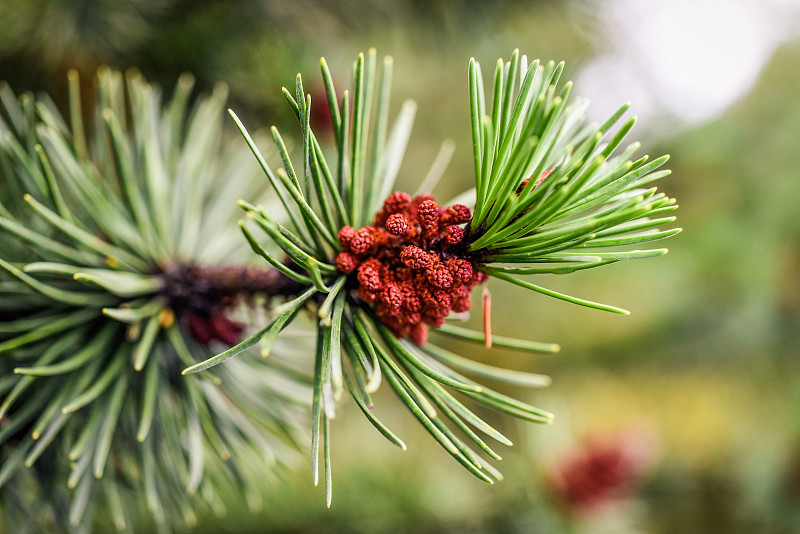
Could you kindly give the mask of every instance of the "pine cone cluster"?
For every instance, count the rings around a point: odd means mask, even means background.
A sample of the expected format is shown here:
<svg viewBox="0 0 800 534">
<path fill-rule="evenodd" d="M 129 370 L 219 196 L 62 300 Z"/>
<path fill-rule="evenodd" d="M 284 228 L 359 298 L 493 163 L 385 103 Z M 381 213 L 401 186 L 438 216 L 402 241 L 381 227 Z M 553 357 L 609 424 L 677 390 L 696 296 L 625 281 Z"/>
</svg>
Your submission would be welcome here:
<svg viewBox="0 0 800 534">
<path fill-rule="evenodd" d="M 463 245 L 464 225 L 472 216 L 470 209 L 463 205 L 439 206 L 431 195 L 421 195 L 411 199 L 407 193 L 394 192 L 385 200 L 372 225 L 356 229 L 347 225 L 339 231 L 338 238 L 342 248 L 336 258 L 336 266 L 346 274 L 355 273 L 358 297 L 365 302 L 373 304 L 377 317 L 398 337 L 410 337 L 418 346 L 426 343 L 428 326 L 439 327 L 450 312 L 464 312 L 471 308 L 471 291 L 476 285 L 485 281 L 487 277 L 478 271 L 474 262 L 469 259 Z"/>
</svg>

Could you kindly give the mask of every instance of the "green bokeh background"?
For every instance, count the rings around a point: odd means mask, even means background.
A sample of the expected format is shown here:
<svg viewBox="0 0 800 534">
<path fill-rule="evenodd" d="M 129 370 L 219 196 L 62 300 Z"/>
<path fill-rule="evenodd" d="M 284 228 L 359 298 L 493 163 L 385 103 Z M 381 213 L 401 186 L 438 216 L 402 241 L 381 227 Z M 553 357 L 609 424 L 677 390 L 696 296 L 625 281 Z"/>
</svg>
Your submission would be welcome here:
<svg viewBox="0 0 800 534">
<path fill-rule="evenodd" d="M 227 518 L 204 517 L 196 532 L 419 532 L 492 532 L 769 533 L 800 532 L 800 127 L 800 41 L 787 40 L 770 56 L 751 90 L 716 119 L 663 133 L 655 120 L 633 130 L 651 155 L 670 153 L 673 175 L 658 186 L 681 203 L 678 223 L 685 231 L 665 244 L 672 250 L 667 256 L 542 281 L 549 287 L 632 310 L 630 318 L 583 309 L 492 282 L 494 329 L 499 334 L 561 343 L 560 355 L 538 356 L 452 345 L 475 359 L 553 375 L 554 383 L 548 390 L 516 393 L 557 414 L 554 426 L 532 426 L 488 415 L 515 443 L 499 466 L 507 480 L 492 487 L 475 480 L 447 457 L 394 401 L 387 392 L 377 395 L 378 415 L 408 443 L 407 453 L 391 447 L 351 408 L 334 422 L 334 501 L 331 511 L 324 508 L 324 490 L 312 486 L 309 466 L 302 462 L 278 481 L 265 481 L 263 510 L 255 513 L 232 501 Z M 382 0 L 377 2 L 305 0 L 278 2 L 263 0 L 0 0 L 0 75 L 17 91 L 48 91 L 60 105 L 65 104 L 66 69 L 77 68 L 87 81 L 99 65 L 138 69 L 151 81 L 171 88 L 181 71 L 193 72 L 202 91 L 221 80 L 231 87 L 231 105 L 248 125 L 277 125 L 288 134 L 295 129 L 279 88 L 292 85 L 299 70 L 311 90 L 318 81 L 318 60 L 324 55 L 343 86 L 354 55 L 373 46 L 395 58 L 394 108 L 410 97 L 418 103 L 418 117 L 399 183 L 413 189 L 435 157 L 443 138 L 452 138 L 458 145 L 451 165 L 436 193 L 443 201 L 471 185 L 466 65 L 472 55 L 487 67 L 517 48 L 532 58 L 567 60 L 567 80 L 609 44 L 597 20 L 603 2 L 559 2 Z M 589 435 L 610 435 L 632 430 L 655 443 L 647 472 L 635 493 L 601 516 L 577 517 L 562 509 L 549 487 L 547 474 Z"/>
</svg>

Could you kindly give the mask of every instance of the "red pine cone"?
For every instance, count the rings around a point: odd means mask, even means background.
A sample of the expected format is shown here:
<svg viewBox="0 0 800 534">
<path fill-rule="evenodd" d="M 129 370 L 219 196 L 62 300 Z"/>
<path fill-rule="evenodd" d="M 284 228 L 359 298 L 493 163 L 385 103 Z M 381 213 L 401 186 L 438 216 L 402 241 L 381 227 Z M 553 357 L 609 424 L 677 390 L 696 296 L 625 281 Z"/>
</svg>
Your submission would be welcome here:
<svg viewBox="0 0 800 534">
<path fill-rule="evenodd" d="M 336 257 L 335 262 L 336 267 L 343 273 L 348 274 L 352 272 L 357 268 L 359 264 L 359 260 L 353 253 L 345 251 L 341 251 Z"/>
<path fill-rule="evenodd" d="M 386 230 L 391 234 L 395 236 L 401 236 L 409 229 L 409 220 L 402 214 L 396 213 L 389 216 L 386 222 Z"/>
</svg>

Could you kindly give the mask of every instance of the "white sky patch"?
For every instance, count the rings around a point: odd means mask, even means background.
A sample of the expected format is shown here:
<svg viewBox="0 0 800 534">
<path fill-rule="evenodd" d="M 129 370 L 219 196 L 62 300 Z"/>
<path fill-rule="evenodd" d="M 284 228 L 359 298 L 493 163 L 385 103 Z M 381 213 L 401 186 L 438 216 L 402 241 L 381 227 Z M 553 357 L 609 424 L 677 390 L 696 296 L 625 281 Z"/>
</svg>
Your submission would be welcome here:
<svg viewBox="0 0 800 534">
<path fill-rule="evenodd" d="M 781 42 L 797 36 L 800 23 L 800 3 L 795 0 L 674 0 L 667 2 L 635 0 L 614 0 L 603 3 L 597 14 L 607 41 L 605 51 L 583 67 L 576 77 L 576 92 L 592 100 L 591 119 L 604 120 L 622 103 L 631 100 L 634 112 L 642 118 L 645 128 L 661 118 L 659 125 L 671 124 L 672 128 L 713 119 L 749 91 L 767 60 Z"/>
</svg>

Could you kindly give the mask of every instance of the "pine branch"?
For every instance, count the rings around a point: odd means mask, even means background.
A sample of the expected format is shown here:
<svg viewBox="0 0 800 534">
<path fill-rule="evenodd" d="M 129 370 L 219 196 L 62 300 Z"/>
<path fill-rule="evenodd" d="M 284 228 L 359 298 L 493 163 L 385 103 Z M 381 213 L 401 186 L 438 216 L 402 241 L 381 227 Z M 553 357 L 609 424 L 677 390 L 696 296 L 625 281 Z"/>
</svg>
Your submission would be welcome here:
<svg viewBox="0 0 800 534">
<path fill-rule="evenodd" d="M 490 483 L 501 475 L 468 446 L 469 441 L 495 460 L 499 458 L 470 427 L 507 444 L 511 443 L 457 400 L 455 394 L 532 422 L 551 423 L 554 415 L 485 387 L 461 373 L 535 387 L 549 385 L 549 377 L 486 366 L 451 353 L 427 340 L 429 329 L 471 341 L 543 352 L 558 351 L 558 345 L 492 337 L 487 313 L 485 332 L 474 332 L 444 324 L 450 314 L 471 309 L 471 291 L 491 277 L 555 298 L 601 310 L 627 314 L 626 310 L 559 293 L 517 277 L 539 274 L 565 274 L 621 261 L 662 255 L 667 249 L 627 250 L 623 247 L 670 237 L 681 230 L 658 231 L 656 227 L 675 218 L 658 216 L 676 209 L 674 200 L 643 186 L 669 173 L 657 170 L 668 158 L 629 160 L 639 145 L 635 143 L 616 153 L 636 119 L 613 129 L 628 108 L 626 104 L 601 126 L 585 124 L 586 101 L 570 99 L 572 82 L 557 90 L 563 64 L 531 62 L 514 50 L 509 62 L 497 61 L 489 112 L 479 64 L 471 59 L 469 66 L 470 111 L 475 172 L 474 206 L 441 206 L 425 191 L 413 198 L 402 192 L 391 193 L 411 127 L 414 104 L 406 104 L 391 128 L 387 119 L 392 61 L 388 57 L 379 70 L 373 49 L 353 63 L 353 88 L 338 94 L 324 59 L 321 68 L 335 142 L 334 164 L 329 164 L 309 121 L 311 100 L 298 74 L 295 95 L 283 91 L 297 118 L 303 143 L 302 168 L 293 164 L 278 130 L 271 128 L 283 167 L 273 172 L 236 114 L 232 116 L 288 212 L 303 214 L 303 224 L 289 216 L 284 226 L 273 220 L 278 216 L 258 205 L 240 202 L 247 216 L 299 267 L 295 279 L 314 293 L 305 304 L 319 314 L 312 401 L 312 471 L 318 484 L 320 445 L 323 449 L 327 502 L 331 504 L 330 433 L 345 384 L 366 417 L 389 441 L 404 448 L 403 442 L 372 413 L 370 395 L 385 381 L 417 420 L 453 458 L 479 479 Z M 254 344 L 261 335 L 267 348 L 285 324 L 277 321 L 240 345 Z M 239 352 L 237 347 L 183 371 L 189 373 L 209 368 Z M 246 225 L 241 226 L 253 248 L 275 266 Z M 443 172 L 439 163 L 429 174 L 436 176 Z M 313 206 L 320 206 L 321 216 L 314 216 Z M 317 232 L 322 239 L 307 240 Z"/>
</svg>

